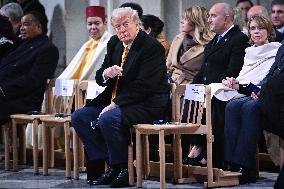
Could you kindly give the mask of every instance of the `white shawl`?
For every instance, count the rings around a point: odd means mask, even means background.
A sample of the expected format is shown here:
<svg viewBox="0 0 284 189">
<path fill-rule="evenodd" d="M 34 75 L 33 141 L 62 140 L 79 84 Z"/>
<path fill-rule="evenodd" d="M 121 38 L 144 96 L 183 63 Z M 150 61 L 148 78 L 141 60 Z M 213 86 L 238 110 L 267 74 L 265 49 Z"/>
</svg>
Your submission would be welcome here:
<svg viewBox="0 0 284 189">
<path fill-rule="evenodd" d="M 93 63 L 94 64 L 90 64 L 86 69 L 85 68 L 79 80 L 94 80 L 95 78 L 96 71 L 100 68 L 104 60 L 107 50 L 107 44 L 109 40 L 112 35 L 109 32 L 105 31 L 100 40 L 96 49 L 96 51 L 92 61 Z M 90 42 L 93 39 L 91 39 L 88 41 L 83 45 L 75 56 L 71 61 L 67 67 L 63 72 L 58 78 L 59 79 L 69 79 L 73 76 L 75 71 L 77 70 L 81 63 L 87 46 Z"/>
<path fill-rule="evenodd" d="M 238 80 L 240 84 L 249 84 L 250 82 L 254 84 L 259 84 L 260 81 L 264 79 L 264 78 L 268 73 L 272 65 L 275 61 L 275 57 L 277 53 L 278 49 L 281 45 L 281 43 L 275 42 L 270 42 L 272 43 L 265 44 L 259 47 L 253 46 L 246 48 L 245 52 L 246 52 L 244 59 L 244 64 L 236 80 Z M 210 85 L 211 89 L 211 93 L 218 99 L 224 101 L 228 101 L 234 98 L 239 98 L 245 95 L 239 93 L 235 90 L 224 86 L 220 83 L 212 83 Z"/>
</svg>

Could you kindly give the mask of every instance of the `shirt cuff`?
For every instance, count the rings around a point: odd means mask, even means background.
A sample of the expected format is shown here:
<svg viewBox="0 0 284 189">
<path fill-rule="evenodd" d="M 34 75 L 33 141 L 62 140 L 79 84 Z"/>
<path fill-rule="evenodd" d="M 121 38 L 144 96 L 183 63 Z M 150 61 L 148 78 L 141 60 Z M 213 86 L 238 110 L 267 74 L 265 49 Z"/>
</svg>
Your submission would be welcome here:
<svg viewBox="0 0 284 189">
<path fill-rule="evenodd" d="M 105 70 L 104 70 L 102 75 L 103 79 L 103 83 L 106 83 L 109 78 L 106 78 L 105 75 Z"/>
<path fill-rule="evenodd" d="M 0 87 L 0 93 L 4 98 L 5 96 L 5 94 L 1 86 Z"/>
</svg>

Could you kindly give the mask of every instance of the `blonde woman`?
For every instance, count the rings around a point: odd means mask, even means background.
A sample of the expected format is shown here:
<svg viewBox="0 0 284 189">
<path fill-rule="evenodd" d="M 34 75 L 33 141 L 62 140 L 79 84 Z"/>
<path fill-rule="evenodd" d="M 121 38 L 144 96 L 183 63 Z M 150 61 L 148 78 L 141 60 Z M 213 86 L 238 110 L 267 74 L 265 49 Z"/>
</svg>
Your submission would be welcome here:
<svg viewBox="0 0 284 189">
<path fill-rule="evenodd" d="M 211 32 L 207 21 L 208 17 L 208 13 L 206 9 L 202 7 L 196 6 L 192 6 L 184 11 L 183 16 L 181 23 L 181 33 L 176 36 L 173 41 L 167 58 L 167 66 L 168 72 L 172 79 L 174 83 L 178 84 L 182 84 L 191 83 L 194 77 L 200 70 L 203 59 L 203 55 L 204 49 L 210 40 L 214 37 L 214 33 Z"/>
</svg>

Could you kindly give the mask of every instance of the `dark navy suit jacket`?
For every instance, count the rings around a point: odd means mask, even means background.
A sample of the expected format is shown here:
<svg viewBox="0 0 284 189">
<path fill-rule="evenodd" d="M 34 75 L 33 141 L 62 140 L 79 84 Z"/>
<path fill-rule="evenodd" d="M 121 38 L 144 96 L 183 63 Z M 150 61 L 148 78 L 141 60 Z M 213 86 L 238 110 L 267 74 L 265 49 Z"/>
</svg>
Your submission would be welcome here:
<svg viewBox="0 0 284 189">
<path fill-rule="evenodd" d="M 284 44 L 279 49 L 276 56 L 275 61 L 270 70 L 268 74 L 264 80 L 260 93 L 260 99 L 265 118 L 266 118 L 266 123 L 264 124 L 264 128 L 269 131 L 278 135 L 284 139 L 284 83 Z"/>
<path fill-rule="evenodd" d="M 168 101 L 167 96 L 169 93 L 169 85 L 167 82 L 166 68 L 164 50 L 163 46 L 155 39 L 149 36 L 144 31 L 139 31 L 139 32 L 132 44 L 125 63 L 123 67 L 123 71 L 122 75 L 119 79 L 119 83 L 116 98 L 112 101 L 119 106 L 122 112 L 122 122 L 124 126 L 130 127 L 134 124 L 141 123 L 151 123 L 155 120 L 162 119 L 164 118 Z M 103 64 L 96 74 L 96 80 L 99 85 L 106 86 L 105 91 L 92 101 L 88 106 L 93 106 L 106 105 L 110 104 L 112 91 L 117 78 L 109 79 L 105 84 L 102 75 L 105 69 L 114 65 L 120 65 L 122 53 L 124 48 L 122 43 L 117 36 L 113 36 L 108 43 L 106 56 Z"/>
<path fill-rule="evenodd" d="M 7 56 L 1 60 L 0 65 L 0 115 L 1 113 L 0 119 L 8 116 L 14 113 L 26 113 L 27 111 L 40 110 L 43 98 L 47 80 L 48 78 L 52 78 L 58 62 L 59 53 L 57 48 L 51 43 L 46 35 L 40 35 L 32 39 L 25 40 L 13 51 Z"/>
</svg>

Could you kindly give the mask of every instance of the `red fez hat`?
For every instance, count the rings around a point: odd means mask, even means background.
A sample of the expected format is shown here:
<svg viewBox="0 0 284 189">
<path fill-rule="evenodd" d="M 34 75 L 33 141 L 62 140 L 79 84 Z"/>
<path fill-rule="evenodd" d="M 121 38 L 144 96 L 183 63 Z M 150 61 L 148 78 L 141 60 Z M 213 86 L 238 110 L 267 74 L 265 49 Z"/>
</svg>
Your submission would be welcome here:
<svg viewBox="0 0 284 189">
<path fill-rule="evenodd" d="M 86 18 L 91 17 L 101 17 L 104 21 L 105 17 L 105 8 L 101 6 L 88 6 L 86 9 Z"/>
</svg>

